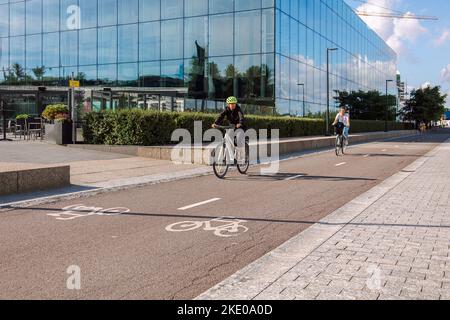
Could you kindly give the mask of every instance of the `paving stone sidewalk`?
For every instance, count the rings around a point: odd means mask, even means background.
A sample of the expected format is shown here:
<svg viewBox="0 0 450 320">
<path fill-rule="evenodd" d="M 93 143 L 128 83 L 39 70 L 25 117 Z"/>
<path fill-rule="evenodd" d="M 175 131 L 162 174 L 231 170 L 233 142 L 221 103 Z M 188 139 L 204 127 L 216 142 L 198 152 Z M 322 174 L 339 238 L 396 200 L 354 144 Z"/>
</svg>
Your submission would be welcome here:
<svg viewBox="0 0 450 320">
<path fill-rule="evenodd" d="M 449 300 L 450 294 L 450 144 L 449 140 L 379 187 L 356 200 L 301 235 L 254 263 L 201 296 L 197 299 L 266 299 L 273 300 L 316 299 L 320 300 L 335 299 L 365 300 L 416 299 Z M 350 212 L 360 210 L 345 223 L 340 224 Z"/>
</svg>

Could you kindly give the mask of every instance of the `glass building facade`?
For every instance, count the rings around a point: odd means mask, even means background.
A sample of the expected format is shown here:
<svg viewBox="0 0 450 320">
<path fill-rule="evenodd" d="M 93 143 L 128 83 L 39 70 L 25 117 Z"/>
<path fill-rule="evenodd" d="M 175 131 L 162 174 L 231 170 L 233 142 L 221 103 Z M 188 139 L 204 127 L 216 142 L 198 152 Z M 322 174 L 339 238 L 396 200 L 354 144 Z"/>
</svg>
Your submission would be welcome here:
<svg viewBox="0 0 450 320">
<path fill-rule="evenodd" d="M 200 100 L 209 103 L 235 94 L 244 104 L 274 107 L 278 114 L 302 115 L 304 104 L 308 113 L 323 111 L 326 105 L 326 62 L 327 48 L 340 48 L 330 53 L 330 90 L 383 90 L 385 79 L 396 79 L 396 55 L 377 35 L 366 26 L 342 0 L 26 0 L 0 0 L 0 85 L 31 85 L 64 86 L 69 78 L 79 79 L 84 87 L 184 88 L 183 100 L 186 106 Z"/>
</svg>

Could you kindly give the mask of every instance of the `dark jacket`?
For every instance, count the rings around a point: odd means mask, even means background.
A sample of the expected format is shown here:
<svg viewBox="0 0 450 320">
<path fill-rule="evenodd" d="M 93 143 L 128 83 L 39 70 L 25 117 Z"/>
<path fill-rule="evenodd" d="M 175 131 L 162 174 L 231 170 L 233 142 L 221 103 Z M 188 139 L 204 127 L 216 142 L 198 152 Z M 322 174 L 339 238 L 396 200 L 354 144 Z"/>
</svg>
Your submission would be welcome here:
<svg viewBox="0 0 450 320">
<path fill-rule="evenodd" d="M 229 107 L 228 107 L 224 110 L 214 124 L 218 125 L 222 125 L 223 122 L 226 118 L 230 124 L 235 125 L 240 124 L 242 125 L 242 129 L 246 129 L 244 113 L 240 107 L 241 106 L 237 106 L 233 112 Z"/>
</svg>

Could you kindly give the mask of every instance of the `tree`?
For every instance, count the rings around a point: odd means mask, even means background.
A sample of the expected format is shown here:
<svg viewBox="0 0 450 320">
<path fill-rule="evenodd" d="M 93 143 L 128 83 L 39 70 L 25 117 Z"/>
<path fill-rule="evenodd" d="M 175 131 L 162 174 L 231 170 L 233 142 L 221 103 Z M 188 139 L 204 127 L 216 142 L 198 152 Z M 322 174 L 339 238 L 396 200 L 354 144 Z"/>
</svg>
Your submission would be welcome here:
<svg viewBox="0 0 450 320">
<path fill-rule="evenodd" d="M 18 63 L 13 63 L 11 67 L 12 71 L 14 75 L 18 82 L 24 79 L 25 77 L 25 72 L 23 67 Z"/>
<path fill-rule="evenodd" d="M 363 120 L 386 120 L 386 108 L 388 108 L 388 120 L 395 121 L 397 115 L 396 106 L 396 97 L 392 95 L 383 95 L 378 91 L 374 90 L 370 91 L 364 91 L 361 90 L 357 91 L 353 91 L 349 92 L 345 91 L 335 91 L 337 95 L 334 98 L 340 107 L 343 106 L 349 108 L 351 117 L 354 119 Z"/>
<path fill-rule="evenodd" d="M 45 70 L 46 70 L 45 66 L 41 66 L 43 67 L 37 67 L 32 69 L 32 71 L 37 80 L 42 80 L 45 74 Z"/>
<path fill-rule="evenodd" d="M 413 90 L 411 93 L 411 98 L 405 102 L 405 107 L 401 111 L 401 115 L 405 121 L 414 121 L 417 123 L 424 121 L 428 125 L 433 121 L 439 121 L 445 112 L 445 106 L 447 95 L 441 93 L 441 86 L 429 87 Z"/>
</svg>

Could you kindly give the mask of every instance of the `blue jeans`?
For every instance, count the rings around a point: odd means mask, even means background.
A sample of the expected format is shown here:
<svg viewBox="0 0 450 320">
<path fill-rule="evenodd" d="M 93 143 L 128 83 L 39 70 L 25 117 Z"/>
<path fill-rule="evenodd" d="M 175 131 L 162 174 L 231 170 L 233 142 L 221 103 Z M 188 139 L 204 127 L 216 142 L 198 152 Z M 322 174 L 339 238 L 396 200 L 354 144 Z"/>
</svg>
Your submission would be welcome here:
<svg viewBox="0 0 450 320">
<path fill-rule="evenodd" d="M 345 127 L 343 133 L 345 139 L 348 140 L 349 138 L 349 129 L 350 129 L 349 127 Z"/>
</svg>

